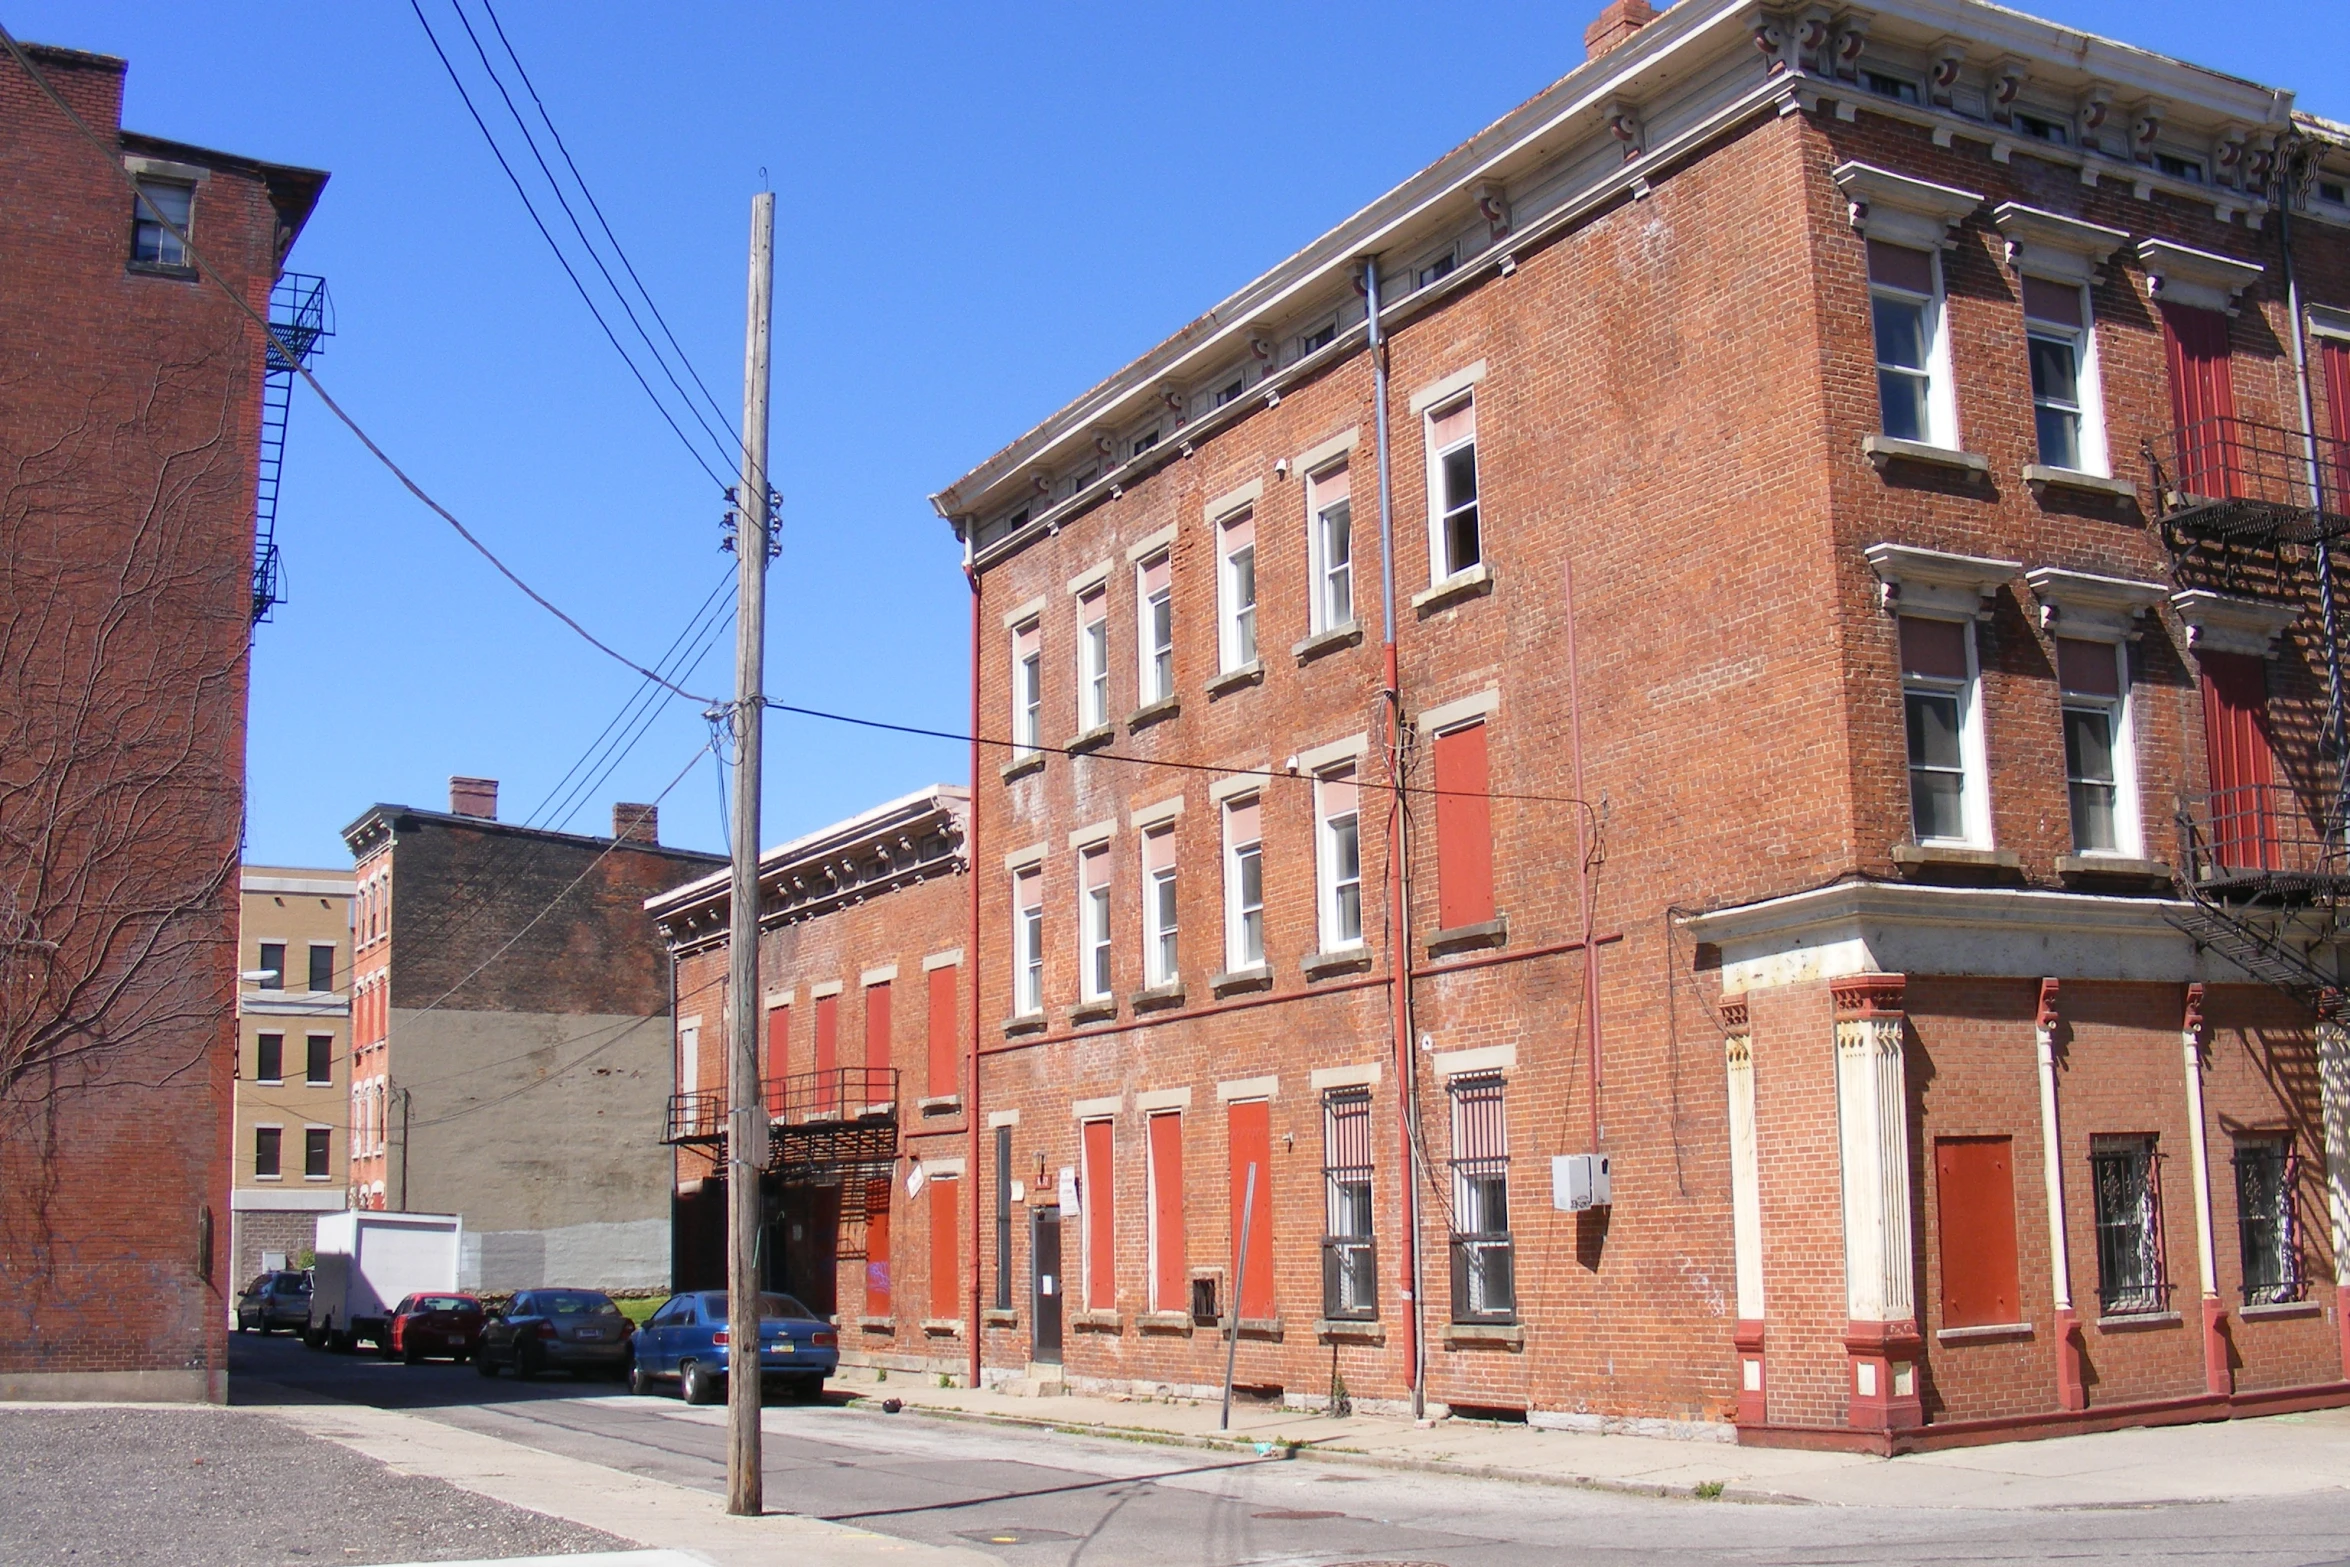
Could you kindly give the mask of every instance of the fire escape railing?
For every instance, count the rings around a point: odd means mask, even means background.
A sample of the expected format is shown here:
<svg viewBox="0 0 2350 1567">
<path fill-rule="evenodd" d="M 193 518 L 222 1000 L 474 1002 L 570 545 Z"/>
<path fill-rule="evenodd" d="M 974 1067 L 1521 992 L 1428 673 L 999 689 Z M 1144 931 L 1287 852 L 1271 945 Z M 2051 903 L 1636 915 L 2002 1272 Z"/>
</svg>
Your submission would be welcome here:
<svg viewBox="0 0 2350 1567">
<path fill-rule="evenodd" d="M 274 529 L 295 373 L 318 351 L 322 339 L 334 334 L 332 307 L 323 278 L 311 274 L 281 273 L 270 294 L 269 323 L 274 339 L 265 347 L 254 521 L 254 557 L 251 590 L 251 622 L 266 622 L 283 596 L 283 567 Z"/>
<path fill-rule="evenodd" d="M 2238 785 L 2180 800 L 2176 816 L 2179 837 L 2177 880 L 2182 904 L 2166 916 L 2169 922 L 2249 975 L 2318 1010 L 2333 1012 L 2343 1005 L 2339 980 L 2320 969 L 2293 935 L 2297 925 L 2335 926 L 2350 889 L 2350 853 L 2346 853 L 2344 825 L 2339 808 L 2312 809 L 2300 792 L 2287 784 Z"/>
<path fill-rule="evenodd" d="M 2350 536 L 2350 514 L 2343 499 L 2350 485 L 2350 444 L 2275 425 L 2229 416 L 2195 421 L 2141 442 L 2156 499 L 2156 515 L 2173 538 L 2196 537 L 2261 545 L 2311 543 Z M 2314 446 L 2318 494 L 2310 483 Z"/>
</svg>

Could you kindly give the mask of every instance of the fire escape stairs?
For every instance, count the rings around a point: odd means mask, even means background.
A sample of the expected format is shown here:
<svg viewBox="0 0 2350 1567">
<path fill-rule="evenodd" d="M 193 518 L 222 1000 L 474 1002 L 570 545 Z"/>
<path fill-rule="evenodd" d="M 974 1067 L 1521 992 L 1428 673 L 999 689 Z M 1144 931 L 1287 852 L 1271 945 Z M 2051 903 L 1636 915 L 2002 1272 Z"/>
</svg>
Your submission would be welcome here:
<svg viewBox="0 0 2350 1567">
<path fill-rule="evenodd" d="M 2181 906 L 2165 912 L 2166 921 L 2189 936 L 2201 948 L 2215 952 L 2247 974 L 2312 1008 L 2332 1013 L 2342 1007 L 2338 984 L 2282 939 L 2278 931 L 2265 929 L 2226 905 L 2209 898 L 2189 878 L 2180 877 Z"/>
</svg>

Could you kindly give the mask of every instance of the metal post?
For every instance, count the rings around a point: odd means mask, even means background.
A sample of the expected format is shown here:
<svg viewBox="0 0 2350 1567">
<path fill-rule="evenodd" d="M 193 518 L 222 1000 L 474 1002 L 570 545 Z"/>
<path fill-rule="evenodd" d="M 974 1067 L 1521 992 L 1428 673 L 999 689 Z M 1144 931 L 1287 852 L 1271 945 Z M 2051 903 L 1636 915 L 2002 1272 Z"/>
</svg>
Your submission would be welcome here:
<svg viewBox="0 0 2350 1567">
<path fill-rule="evenodd" d="M 763 1512 L 759 1287 L 756 1269 L 762 1210 L 759 1180 L 768 1140 L 759 1070 L 759 860 L 765 585 L 769 539 L 767 450 L 772 254 L 774 198 L 770 191 L 752 197 L 741 476 L 737 499 L 738 625 L 734 727 L 736 754 L 732 815 L 728 1024 L 728 1329 L 729 1335 L 727 1512 L 755 1517 Z"/>
<path fill-rule="evenodd" d="M 1259 1166 L 1252 1161 L 1247 1168 L 1242 1219 L 1237 1247 L 1227 1340 L 1227 1366 L 1224 1381 L 1219 1430 L 1228 1430 L 1232 1397 L 1250 1231 L 1253 1226 L 1253 1210 Z"/>
</svg>

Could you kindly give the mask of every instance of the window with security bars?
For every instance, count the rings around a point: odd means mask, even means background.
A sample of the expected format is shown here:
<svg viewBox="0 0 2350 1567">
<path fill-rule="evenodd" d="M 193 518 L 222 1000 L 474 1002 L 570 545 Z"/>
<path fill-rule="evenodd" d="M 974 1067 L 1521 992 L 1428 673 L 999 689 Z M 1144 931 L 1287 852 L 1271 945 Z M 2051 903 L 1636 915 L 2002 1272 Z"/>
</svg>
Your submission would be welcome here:
<svg viewBox="0 0 2350 1567">
<path fill-rule="evenodd" d="M 1508 1322 L 1515 1320 L 1514 1261 L 1508 1214 L 1508 1160 L 1503 1078 L 1496 1073 L 1453 1078 L 1448 1086 L 1451 1103 L 1453 1202 L 1451 1253 L 1453 1320 L 1461 1323 Z"/>
<path fill-rule="evenodd" d="M 2293 1198 L 2296 1182 L 2296 1161 L 2285 1138 L 2248 1138 L 2237 1141 L 2233 1161 L 2236 1181 L 2238 1230 L 2245 1302 L 2249 1305 L 2282 1304 L 2302 1298 Z"/>
<path fill-rule="evenodd" d="M 2169 1287 L 2166 1276 L 2157 1151 L 2151 1136 L 2095 1137 L 2091 1149 L 2092 1188 L 2095 1206 L 2101 1309 L 2114 1314 L 2157 1312 L 2166 1309 Z"/>
<path fill-rule="evenodd" d="M 1326 1230 L 1323 1242 L 1323 1314 L 1326 1319 L 1366 1321 L 1377 1318 L 1377 1271 L 1373 1223 L 1370 1097 L 1368 1088 L 1356 1087 L 1328 1091 L 1324 1099 L 1324 1172 L 1326 1196 Z"/>
</svg>

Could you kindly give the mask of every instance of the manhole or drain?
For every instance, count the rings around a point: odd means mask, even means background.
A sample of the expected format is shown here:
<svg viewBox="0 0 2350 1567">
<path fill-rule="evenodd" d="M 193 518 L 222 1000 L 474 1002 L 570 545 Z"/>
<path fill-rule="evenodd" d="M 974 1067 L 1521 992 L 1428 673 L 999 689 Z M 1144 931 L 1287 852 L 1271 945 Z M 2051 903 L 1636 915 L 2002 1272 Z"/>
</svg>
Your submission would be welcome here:
<svg viewBox="0 0 2350 1567">
<path fill-rule="evenodd" d="M 959 1536 L 976 1543 L 999 1545 L 1013 1545 L 1051 1541 L 1064 1541 L 1077 1538 L 1070 1533 L 1049 1529 L 1020 1526 L 1001 1527 L 959 1531 Z"/>
<path fill-rule="evenodd" d="M 1257 1519 L 1283 1521 L 1306 1521 L 1332 1519 L 1345 1516 L 1342 1512 L 1333 1510 L 1281 1508 L 1253 1512 L 1250 1517 Z"/>
</svg>

